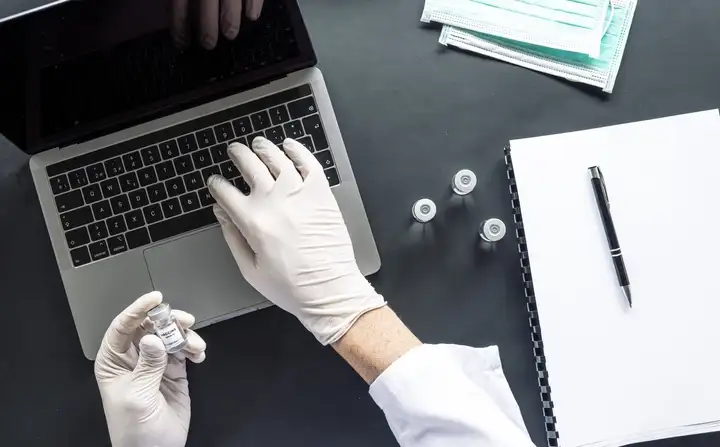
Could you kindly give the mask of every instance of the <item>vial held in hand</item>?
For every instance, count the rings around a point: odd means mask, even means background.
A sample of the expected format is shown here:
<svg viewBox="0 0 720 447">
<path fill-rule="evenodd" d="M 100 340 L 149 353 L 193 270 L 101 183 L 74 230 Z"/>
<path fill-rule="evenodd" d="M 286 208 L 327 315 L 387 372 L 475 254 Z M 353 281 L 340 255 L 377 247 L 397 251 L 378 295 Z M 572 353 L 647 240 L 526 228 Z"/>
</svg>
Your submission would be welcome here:
<svg viewBox="0 0 720 447">
<path fill-rule="evenodd" d="M 168 303 L 162 303 L 152 309 L 147 314 L 148 318 L 153 322 L 155 334 L 163 341 L 167 352 L 171 354 L 180 351 L 186 344 L 186 336 L 184 331 L 177 323 L 171 313 L 172 309 Z"/>
</svg>

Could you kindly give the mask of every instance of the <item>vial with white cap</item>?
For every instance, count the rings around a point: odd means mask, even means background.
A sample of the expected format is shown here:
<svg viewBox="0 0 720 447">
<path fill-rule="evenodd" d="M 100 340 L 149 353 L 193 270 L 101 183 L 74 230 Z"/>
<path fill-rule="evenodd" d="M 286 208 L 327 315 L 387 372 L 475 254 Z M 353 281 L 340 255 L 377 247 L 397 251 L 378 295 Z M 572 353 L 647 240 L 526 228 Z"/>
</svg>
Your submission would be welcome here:
<svg viewBox="0 0 720 447">
<path fill-rule="evenodd" d="M 487 251 L 491 251 L 495 249 L 496 243 L 503 239 L 507 231 L 506 227 L 503 221 L 497 218 L 491 218 L 482 222 L 479 229 L 480 243 L 481 248 Z"/>
<path fill-rule="evenodd" d="M 435 216 L 437 211 L 435 203 L 432 200 L 425 198 L 419 200 L 413 205 L 412 210 L 412 215 L 418 222 L 422 223 L 426 223 L 431 221 Z"/>
<path fill-rule="evenodd" d="M 162 303 L 147 312 L 147 316 L 153 322 L 155 334 L 162 340 L 167 352 L 171 354 L 180 351 L 187 344 L 185 331 L 179 325 L 171 314 L 172 310 L 169 304 Z"/>
<path fill-rule="evenodd" d="M 470 194 L 474 190 L 477 185 L 477 177 L 471 170 L 463 169 L 456 173 L 452 178 L 451 187 L 454 193 L 458 195 L 463 196 Z"/>
</svg>

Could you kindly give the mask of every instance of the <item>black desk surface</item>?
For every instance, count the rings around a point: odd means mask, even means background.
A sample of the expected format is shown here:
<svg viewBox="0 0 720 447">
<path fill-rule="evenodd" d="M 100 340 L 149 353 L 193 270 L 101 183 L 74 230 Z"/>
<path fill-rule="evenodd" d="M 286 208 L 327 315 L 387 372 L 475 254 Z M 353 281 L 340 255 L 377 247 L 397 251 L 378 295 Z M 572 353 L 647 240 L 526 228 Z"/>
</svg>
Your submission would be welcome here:
<svg viewBox="0 0 720 447">
<path fill-rule="evenodd" d="M 372 282 L 423 341 L 499 346 L 504 368 L 536 445 L 546 445 L 514 238 L 509 236 L 492 257 L 477 256 L 474 248 L 476 223 L 492 215 L 511 221 L 502 149 L 509 139 L 570 131 L 715 108 L 720 104 L 720 36 L 717 32 L 720 3 L 714 0 L 660 0 L 640 2 L 615 93 L 610 97 L 524 69 L 443 48 L 437 44 L 439 31 L 419 25 L 422 0 L 370 1 L 303 0 L 302 4 L 384 263 Z M 292 317 L 274 307 L 200 330 L 209 345 L 207 362 L 189 369 L 194 412 L 188 445 L 249 446 L 396 446 L 382 414 L 367 395 L 367 387 L 331 349 L 323 349 Z M 82 355 L 27 166 L 28 157 L 8 143 L 0 139 L 0 276 L 2 355 L 0 362 L 0 445 L 109 445 L 104 417 L 90 362 Z M 452 174 L 463 167 L 476 171 L 480 181 L 469 208 L 450 206 L 447 189 Z M 421 196 L 436 200 L 440 211 L 431 232 L 421 236 L 410 229 L 410 205 Z M 652 443 L 656 446 L 718 445 L 719 434 Z"/>
</svg>

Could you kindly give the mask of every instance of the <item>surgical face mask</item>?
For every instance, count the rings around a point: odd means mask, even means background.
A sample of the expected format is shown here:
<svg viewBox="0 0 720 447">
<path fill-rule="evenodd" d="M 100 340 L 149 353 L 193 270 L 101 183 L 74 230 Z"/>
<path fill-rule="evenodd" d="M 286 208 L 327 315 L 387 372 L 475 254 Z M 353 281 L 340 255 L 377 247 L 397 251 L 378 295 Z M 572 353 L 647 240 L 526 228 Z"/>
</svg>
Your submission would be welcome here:
<svg viewBox="0 0 720 447">
<path fill-rule="evenodd" d="M 612 93 L 619 69 L 635 11 L 637 0 L 612 0 L 611 11 L 605 24 L 606 32 L 601 42 L 601 50 L 597 59 L 582 54 L 534 46 L 524 43 L 468 31 L 449 26 L 444 26 L 440 39 L 441 44 L 451 46 L 481 54 L 538 71 L 602 88 L 606 93 Z"/>
<path fill-rule="evenodd" d="M 435 0 L 426 0 L 421 22 L 437 22 L 467 30 L 535 45 L 561 50 L 575 52 L 597 57 L 600 52 L 600 42 L 605 30 L 604 26 L 610 0 Z"/>
</svg>

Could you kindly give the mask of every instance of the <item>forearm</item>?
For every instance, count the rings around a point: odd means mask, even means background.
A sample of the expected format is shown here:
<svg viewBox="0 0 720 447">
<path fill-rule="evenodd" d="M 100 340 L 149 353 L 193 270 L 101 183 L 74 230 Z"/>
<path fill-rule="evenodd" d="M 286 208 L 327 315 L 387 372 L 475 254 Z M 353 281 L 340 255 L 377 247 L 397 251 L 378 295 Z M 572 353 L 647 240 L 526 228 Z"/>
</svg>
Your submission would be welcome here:
<svg viewBox="0 0 720 447">
<path fill-rule="evenodd" d="M 370 384 L 394 362 L 412 349 L 422 344 L 387 305 L 378 309 L 370 311 L 361 316 L 342 338 L 332 346 L 365 381 Z"/>
</svg>

